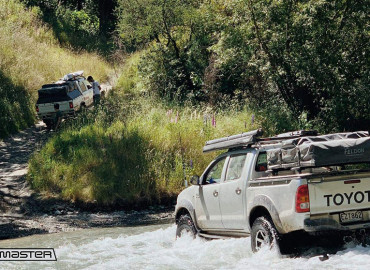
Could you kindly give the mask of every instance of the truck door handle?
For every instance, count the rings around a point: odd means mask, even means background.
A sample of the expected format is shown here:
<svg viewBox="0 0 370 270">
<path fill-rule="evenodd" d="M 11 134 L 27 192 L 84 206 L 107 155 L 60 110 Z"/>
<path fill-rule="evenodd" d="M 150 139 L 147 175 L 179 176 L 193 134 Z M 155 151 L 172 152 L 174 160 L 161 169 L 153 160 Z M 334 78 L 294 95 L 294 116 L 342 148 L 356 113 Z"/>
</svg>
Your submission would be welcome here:
<svg viewBox="0 0 370 270">
<path fill-rule="evenodd" d="M 237 195 L 240 195 L 242 190 L 238 187 L 235 191 Z"/>
<path fill-rule="evenodd" d="M 218 192 L 215 190 L 213 193 L 214 197 L 217 197 L 218 196 Z"/>
</svg>

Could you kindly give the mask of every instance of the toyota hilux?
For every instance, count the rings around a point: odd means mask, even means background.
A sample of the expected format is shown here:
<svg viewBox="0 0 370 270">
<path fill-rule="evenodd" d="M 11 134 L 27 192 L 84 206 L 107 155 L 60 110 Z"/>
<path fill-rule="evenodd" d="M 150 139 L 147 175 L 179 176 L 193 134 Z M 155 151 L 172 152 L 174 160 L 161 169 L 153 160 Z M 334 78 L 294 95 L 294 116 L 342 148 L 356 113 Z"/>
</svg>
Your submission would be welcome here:
<svg viewBox="0 0 370 270">
<path fill-rule="evenodd" d="M 210 238 L 239 237 L 251 236 L 251 248 L 255 252 L 265 245 L 272 246 L 275 242 L 282 250 L 288 245 L 297 245 L 302 236 L 313 237 L 319 235 L 321 239 L 333 234 L 335 239 L 363 239 L 370 231 L 370 170 L 368 165 L 370 161 L 370 132 L 364 131 L 320 135 L 315 131 L 299 131 L 286 133 L 263 139 L 261 129 L 206 142 L 203 152 L 227 150 L 210 163 L 201 176 L 194 176 L 191 180 L 192 185 L 179 194 L 175 211 L 177 230 L 176 234 L 179 238 L 185 233 Z"/>
</svg>

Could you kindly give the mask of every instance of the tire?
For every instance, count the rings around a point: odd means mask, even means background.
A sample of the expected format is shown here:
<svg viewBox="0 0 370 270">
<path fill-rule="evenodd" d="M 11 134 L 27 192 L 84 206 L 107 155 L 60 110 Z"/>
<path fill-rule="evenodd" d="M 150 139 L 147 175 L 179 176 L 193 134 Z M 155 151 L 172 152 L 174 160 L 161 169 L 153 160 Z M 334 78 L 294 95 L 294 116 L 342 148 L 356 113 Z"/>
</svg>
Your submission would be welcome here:
<svg viewBox="0 0 370 270">
<path fill-rule="evenodd" d="M 274 247 L 276 245 L 278 249 L 278 243 L 279 237 L 276 229 L 272 221 L 265 217 L 258 217 L 254 222 L 252 226 L 251 233 L 251 247 L 253 252 L 255 253 L 259 251 L 260 249 L 266 245 L 268 245 L 270 249 Z"/>
<path fill-rule="evenodd" d="M 181 237 L 185 234 L 189 234 L 194 238 L 196 237 L 197 231 L 193 222 L 191 218 L 187 213 L 186 215 L 182 215 L 179 219 L 177 223 L 176 237 Z"/>
</svg>

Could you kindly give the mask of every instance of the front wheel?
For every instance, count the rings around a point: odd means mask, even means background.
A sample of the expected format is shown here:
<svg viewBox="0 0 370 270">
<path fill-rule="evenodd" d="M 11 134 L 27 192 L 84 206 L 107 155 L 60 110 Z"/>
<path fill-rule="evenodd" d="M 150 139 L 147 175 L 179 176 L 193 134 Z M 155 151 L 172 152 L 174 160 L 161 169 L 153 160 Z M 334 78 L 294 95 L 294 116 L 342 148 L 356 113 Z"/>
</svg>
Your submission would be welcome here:
<svg viewBox="0 0 370 270">
<path fill-rule="evenodd" d="M 271 249 L 277 242 L 278 235 L 274 225 L 273 224 L 270 220 L 264 217 L 258 217 L 254 222 L 252 226 L 251 233 L 251 247 L 253 252 L 258 252 L 262 247 L 267 246 Z"/>
<path fill-rule="evenodd" d="M 193 236 L 191 237 L 195 238 L 197 231 L 193 222 L 191 218 L 187 213 L 186 215 L 182 215 L 179 219 L 177 223 L 176 237 L 182 237 L 182 236 L 187 234 Z"/>
</svg>

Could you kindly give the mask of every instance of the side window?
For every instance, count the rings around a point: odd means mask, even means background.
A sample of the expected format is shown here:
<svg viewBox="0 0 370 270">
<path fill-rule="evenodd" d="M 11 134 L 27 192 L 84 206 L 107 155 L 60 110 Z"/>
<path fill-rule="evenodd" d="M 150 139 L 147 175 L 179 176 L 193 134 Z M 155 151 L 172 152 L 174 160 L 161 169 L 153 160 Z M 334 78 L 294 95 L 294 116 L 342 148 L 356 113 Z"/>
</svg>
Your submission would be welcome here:
<svg viewBox="0 0 370 270">
<path fill-rule="evenodd" d="M 261 152 L 263 153 L 260 153 L 257 159 L 255 170 L 258 172 L 263 172 L 267 170 L 267 153 L 265 152 Z"/>
<path fill-rule="evenodd" d="M 78 83 L 75 81 L 73 81 L 73 86 L 74 90 L 78 90 L 79 92 Z"/>
<path fill-rule="evenodd" d="M 86 86 L 84 83 L 84 82 L 81 81 L 80 80 L 79 85 L 82 91 L 83 92 L 87 91 L 87 87 Z"/>
<path fill-rule="evenodd" d="M 222 175 L 222 173 L 226 157 L 224 157 L 213 165 L 208 172 L 204 179 L 204 184 L 209 184 L 220 183 Z"/>
<path fill-rule="evenodd" d="M 226 178 L 226 181 L 239 179 L 241 177 L 243 170 L 246 158 L 246 154 L 242 154 L 244 155 L 232 156 L 230 158 L 229 164 L 228 166 Z"/>
</svg>

